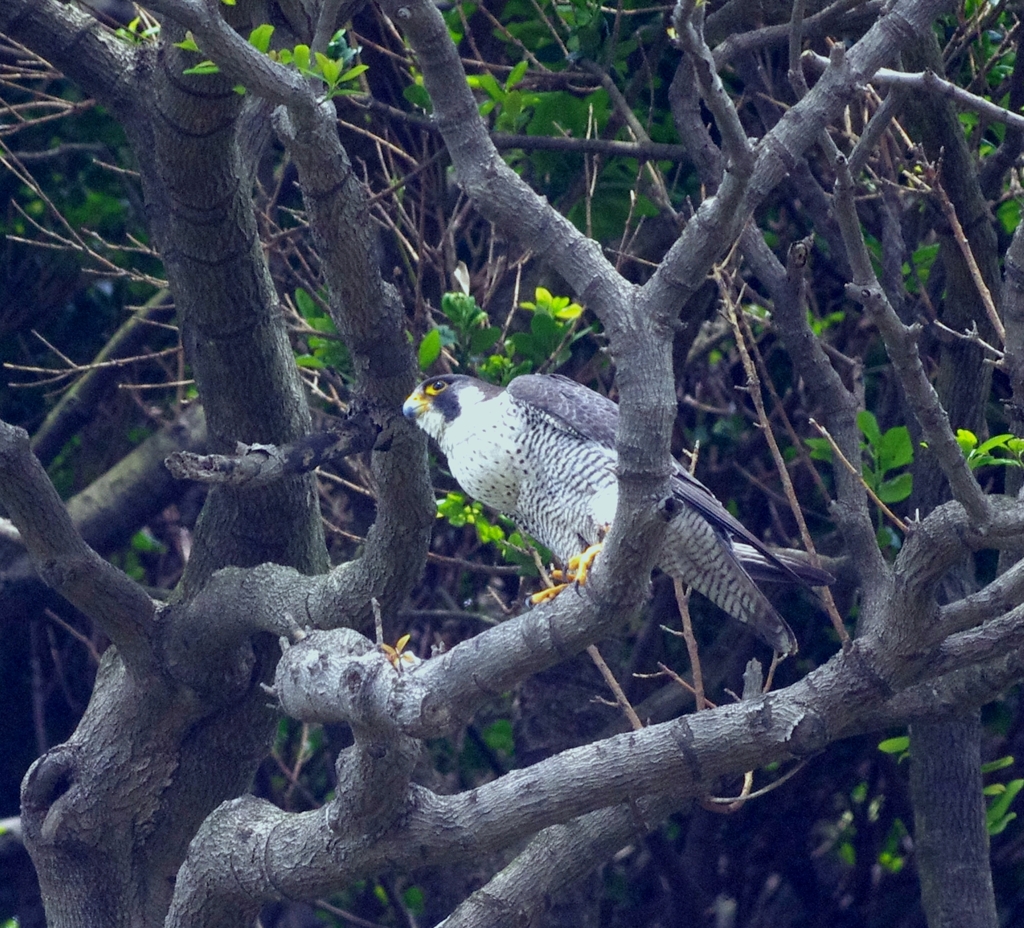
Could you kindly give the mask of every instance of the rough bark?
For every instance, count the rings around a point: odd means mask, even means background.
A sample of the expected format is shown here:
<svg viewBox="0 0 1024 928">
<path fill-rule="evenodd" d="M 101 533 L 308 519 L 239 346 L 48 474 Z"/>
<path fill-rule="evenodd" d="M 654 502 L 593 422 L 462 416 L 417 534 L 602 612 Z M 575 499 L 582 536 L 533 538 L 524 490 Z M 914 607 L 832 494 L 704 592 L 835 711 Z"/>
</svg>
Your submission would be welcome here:
<svg viewBox="0 0 1024 928">
<path fill-rule="evenodd" d="M 258 684 L 269 679 L 279 651 L 273 637 L 239 634 L 217 651 L 182 650 L 181 634 L 191 634 L 193 624 L 176 621 L 173 609 L 158 619 L 155 605 L 86 549 L 57 503 L 47 503 L 49 522 L 40 527 L 38 496 L 19 502 L 19 480 L 31 496 L 48 486 L 23 456 L 18 435 L 5 433 L 4 502 L 44 577 L 95 621 L 117 644 L 106 653 L 88 710 L 73 737 L 37 761 L 23 784 L 25 840 L 34 855 L 51 924 L 162 924 L 176 873 L 198 825 L 217 804 L 244 791 L 265 751 L 276 718 Z M 60 4 L 13 4 L 5 7 L 0 28 L 33 44 L 120 115 L 133 143 L 154 237 L 161 247 L 192 369 L 202 395 L 212 448 L 232 451 L 237 440 L 283 443 L 300 437 L 310 428 L 310 420 L 257 234 L 246 161 L 252 154 L 239 140 L 242 102 L 226 79 L 196 80 L 183 76 L 182 52 L 171 45 L 128 47 L 90 17 Z M 316 574 L 327 566 L 317 503 L 310 476 L 297 476 L 260 491 L 216 488 L 207 501 L 180 597 L 184 607 L 226 565 L 249 567 L 268 562 Z M 422 556 L 429 519 L 422 440 L 407 430 L 395 442 L 388 482 L 397 492 L 371 552 L 370 569 L 341 578 L 323 575 L 324 608 L 337 607 L 338 588 L 349 589 L 361 615 L 368 615 L 370 596 L 400 602 Z M 392 318 L 381 326 L 376 342 L 393 346 L 385 395 L 391 401 L 413 382 L 411 356 Z M 382 575 L 372 555 L 398 538 L 402 568 Z M 213 629 L 223 604 L 208 596 L 196 626 Z M 286 626 L 304 612 L 308 591 L 297 585 Z M 368 342 L 380 317 L 370 306 L 347 310 L 369 320 Z M 371 369 L 361 380 L 370 393 L 381 389 L 379 373 Z M 358 621 L 352 609 L 335 608 L 330 622 Z M 368 259 L 361 274 L 372 279 L 378 268 Z"/>
<path fill-rule="evenodd" d="M 964 464 L 917 352 L 916 331 L 903 324 L 871 268 L 842 161 L 834 203 L 851 270 L 851 294 L 882 333 L 911 407 L 955 497 L 912 525 L 894 565 L 881 558 L 863 486 L 838 468 L 835 515 L 862 588 L 860 639 L 820 668 L 780 691 L 565 750 L 454 797 L 439 795 L 411 782 L 420 742 L 464 724 L 486 700 L 578 653 L 638 614 L 661 533 L 675 408 L 672 341 L 680 310 L 739 236 L 776 302 L 776 322 L 801 375 L 828 399 L 836 445 L 855 461 L 861 449 L 854 418 L 862 398 L 846 386 L 806 320 L 796 266 L 783 269 L 746 223 L 868 80 L 944 9 L 939 0 L 896 0 L 847 51 L 837 44 L 825 75 L 754 145 L 719 80 L 698 9 L 680 6 L 673 22 L 701 99 L 716 121 L 723 157 L 700 159 L 715 194 L 702 203 L 647 284 L 638 287 L 620 276 L 599 248 L 532 191 L 496 153 L 436 4 L 423 0 L 383 0 L 381 6 L 413 46 L 460 184 L 486 217 L 543 254 L 603 323 L 618 368 L 620 493 L 618 512 L 603 554 L 585 588 L 495 627 L 412 669 L 396 666 L 357 631 L 377 605 L 388 622 L 420 570 L 432 521 L 423 442 L 397 412 L 416 374 L 396 293 L 379 278 L 364 192 L 334 129 L 334 113 L 299 75 L 255 51 L 212 1 L 155 0 L 165 29 L 159 46 L 124 47 L 84 15 L 51 0 L 7 0 L 0 28 L 37 48 L 118 113 L 130 134 L 215 452 L 232 452 L 236 442 L 287 444 L 301 438 L 310 421 L 261 249 L 249 186 L 270 118 L 299 173 L 336 323 L 354 357 L 358 396 L 382 433 L 372 464 L 379 491 L 377 519 L 360 559 L 329 571 L 311 479 L 293 475 L 265 490 L 222 485 L 211 492 L 176 603 L 160 607 L 83 542 L 19 430 L 0 425 L 0 496 L 43 576 L 111 635 L 90 706 L 71 740 L 40 758 L 24 780 L 24 823 L 52 925 L 249 925 L 264 901 L 284 896 L 313 897 L 388 869 L 471 859 L 533 841 L 518 858 L 454 914 L 450 924 L 500 924 L 535 916 L 543 890 L 562 888 L 615 847 L 729 777 L 772 763 L 803 760 L 842 738 L 911 720 L 923 746 L 915 765 L 924 862 L 950 840 L 931 810 L 943 738 L 957 734 L 958 792 L 951 826 L 972 838 L 973 911 L 988 911 L 979 875 L 975 733 L 957 719 L 1024 675 L 1024 569 L 1011 569 L 983 591 L 942 606 L 935 594 L 945 574 L 979 550 L 1019 548 L 1024 510 L 1015 499 L 985 497 Z M 349 724 L 355 743 L 338 757 L 336 797 L 314 813 L 289 813 L 245 794 L 279 709 L 300 721 Z M 195 57 L 171 44 L 188 30 L 224 71 L 220 76 L 182 74 Z M 691 151 L 708 142 L 692 98 L 676 108 L 689 127 Z M 250 105 L 231 90 L 235 81 L 261 101 Z M 307 24 L 321 39 L 332 23 Z"/>
<path fill-rule="evenodd" d="M 914 830 L 916 863 L 921 883 L 922 898 L 929 928 L 945 928 L 956 925 L 994 928 L 998 922 L 987 851 L 988 843 L 982 795 L 980 744 L 981 722 L 975 717 L 967 720 L 932 723 L 922 722 L 911 725 L 911 787 L 915 812 Z"/>
<path fill-rule="evenodd" d="M 911 793 L 914 807 L 916 860 L 925 912 L 930 928 L 954 924 L 994 928 L 997 921 L 989 862 L 989 842 L 985 826 L 985 804 L 980 781 L 980 716 L 960 721 L 918 725 L 911 727 Z M 980 187 L 978 173 L 952 105 L 920 106 L 920 97 L 906 100 L 907 115 L 919 129 L 929 160 L 941 165 L 937 178 L 954 206 L 985 284 L 993 294 L 997 292 L 998 262 L 995 231 L 988 219 L 988 205 Z M 952 426 L 985 434 L 984 408 L 990 391 L 991 369 L 981 347 L 963 340 L 952 339 L 938 346 L 935 390 Z M 945 293 L 939 311 L 946 325 L 957 332 L 975 327 L 987 341 L 997 339 L 984 307 L 979 288 L 950 230 L 941 238 L 942 267 L 947 275 Z M 926 454 L 921 456 L 915 475 L 914 502 L 927 511 L 948 498 L 949 490 L 944 474 Z M 942 75 L 942 56 L 934 35 L 929 34 L 906 48 L 905 65 L 911 70 L 929 69 Z M 973 576 L 964 583 L 969 591 L 973 585 Z"/>
</svg>

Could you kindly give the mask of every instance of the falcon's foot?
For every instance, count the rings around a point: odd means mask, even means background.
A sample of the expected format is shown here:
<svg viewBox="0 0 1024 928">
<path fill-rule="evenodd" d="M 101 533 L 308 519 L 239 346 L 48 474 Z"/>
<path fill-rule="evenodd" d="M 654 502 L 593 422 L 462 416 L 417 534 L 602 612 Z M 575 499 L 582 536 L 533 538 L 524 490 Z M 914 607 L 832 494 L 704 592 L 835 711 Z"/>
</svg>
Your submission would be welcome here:
<svg viewBox="0 0 1024 928">
<path fill-rule="evenodd" d="M 568 567 L 568 573 L 571 578 L 581 585 L 585 584 L 589 572 L 597 555 L 601 550 L 603 546 L 603 541 L 586 548 L 586 550 L 570 559 Z"/>
<path fill-rule="evenodd" d="M 531 595 L 530 600 L 531 604 L 535 605 L 552 600 L 560 593 L 570 585 L 567 583 L 559 583 L 543 589 Z"/>
<path fill-rule="evenodd" d="M 553 579 L 565 581 L 544 589 L 531 596 L 531 603 L 534 605 L 551 600 L 573 583 L 583 585 L 586 581 L 588 574 L 597 555 L 602 547 L 602 543 L 597 543 L 569 560 L 566 571 L 554 570 L 551 574 Z"/>
</svg>

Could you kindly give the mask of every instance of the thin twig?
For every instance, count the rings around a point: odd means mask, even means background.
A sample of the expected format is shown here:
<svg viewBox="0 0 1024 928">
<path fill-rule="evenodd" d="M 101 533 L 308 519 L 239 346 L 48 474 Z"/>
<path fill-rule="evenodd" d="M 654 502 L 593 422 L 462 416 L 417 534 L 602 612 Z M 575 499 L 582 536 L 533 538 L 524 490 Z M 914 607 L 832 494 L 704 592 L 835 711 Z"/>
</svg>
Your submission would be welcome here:
<svg viewBox="0 0 1024 928">
<path fill-rule="evenodd" d="M 43 611 L 44 615 L 51 621 L 59 626 L 84 646 L 88 652 L 93 663 L 97 665 L 99 664 L 101 656 L 92 640 L 81 632 L 70 625 L 58 615 L 47 607 Z"/>
<path fill-rule="evenodd" d="M 746 771 L 743 778 L 743 786 L 738 797 L 727 799 L 711 796 L 702 796 L 699 801 L 701 806 L 708 811 L 718 814 L 732 814 L 742 808 L 748 798 L 752 796 L 753 778 L 753 771 Z"/>
<path fill-rule="evenodd" d="M 763 685 L 763 692 L 766 693 L 770 691 L 772 687 L 775 673 L 783 657 L 777 652 L 773 652 L 772 660 Z M 845 638 L 844 645 L 849 644 L 849 637 L 847 633 Z M 845 634 L 845 628 L 840 624 L 840 628 Z"/>
<path fill-rule="evenodd" d="M 764 403 L 759 376 L 747 345 L 748 341 L 756 349 L 756 344 L 746 319 L 741 320 L 734 303 L 724 285 L 724 275 L 717 270 L 715 275 L 728 309 L 728 316 L 734 332 L 737 346 L 746 374 L 748 392 L 754 405 L 762 431 L 766 439 L 780 480 L 791 511 L 797 523 L 802 541 L 815 567 L 820 567 L 816 549 L 808 528 L 789 473 L 774 434 Z M 823 587 L 823 599 L 832 624 L 844 648 L 849 647 L 850 639 L 829 588 Z M 775 665 L 773 658 L 772 672 Z"/>
<path fill-rule="evenodd" d="M 802 760 L 778 779 L 766 786 L 754 792 L 746 793 L 746 784 L 740 796 L 732 797 L 705 797 L 704 802 L 726 805 L 741 804 L 747 800 L 761 797 L 773 791 L 790 779 L 806 765 L 807 760 Z"/>
<path fill-rule="evenodd" d="M 851 474 L 857 477 L 861 485 L 871 499 L 902 533 L 906 533 L 907 527 L 905 523 L 888 508 L 866 482 L 861 474 L 846 457 L 826 428 L 810 417 L 809 422 L 828 442 L 832 451 Z"/>
<path fill-rule="evenodd" d="M 695 687 L 693 686 L 677 673 L 666 665 L 659 661 L 658 666 L 662 672 L 658 674 L 634 674 L 638 678 L 645 679 L 663 675 L 667 676 L 679 685 L 696 697 L 697 695 Z M 703 700 L 706 708 L 711 709 L 717 708 L 716 704 L 704 697 Z M 672 634 L 681 635 L 679 631 L 662 626 L 662 628 Z"/>
<path fill-rule="evenodd" d="M 5 362 L 2 366 L 8 370 L 30 373 L 53 375 L 54 379 L 62 379 L 95 370 L 124 367 L 138 362 L 147 361 L 179 353 L 182 349 L 178 346 L 150 353 L 105 361 L 78 364 L 74 362 L 51 345 L 37 332 L 33 329 L 32 333 L 42 341 L 68 365 L 66 369 L 29 366 Z"/>
<path fill-rule="evenodd" d="M 375 635 L 377 647 L 383 646 L 383 629 L 382 614 L 379 602 L 376 597 L 371 597 L 370 603 L 374 619 Z"/>
<path fill-rule="evenodd" d="M 673 578 L 674 591 L 682 622 L 682 634 L 687 648 L 694 680 L 693 689 L 696 702 L 696 710 L 700 711 L 711 706 L 705 696 L 702 671 L 697 644 L 693 631 L 692 622 L 689 610 L 689 590 L 685 588 L 680 580 Z"/>
<path fill-rule="evenodd" d="M 993 354 L 997 362 L 1002 361 L 1006 354 L 983 339 L 977 329 L 976 323 L 972 323 L 972 327 L 962 332 L 957 331 L 946 325 L 938 318 L 931 320 L 931 324 L 943 332 L 953 337 L 978 346 L 984 350 Z"/>
<path fill-rule="evenodd" d="M 644 727 L 617 680 L 600 653 L 596 645 L 592 644 L 587 647 L 587 652 L 615 697 L 616 703 L 627 717 L 633 729 L 639 731 Z M 553 589 L 556 585 L 542 563 L 536 549 L 532 549 L 535 562 L 541 574 L 544 586 L 549 589 Z"/>
<path fill-rule="evenodd" d="M 616 703 L 627 717 L 633 730 L 638 731 L 644 727 L 617 680 L 600 653 L 596 645 L 591 644 L 587 648 L 587 652 L 591 659 L 614 694 Z"/>
<path fill-rule="evenodd" d="M 972 279 L 982 300 L 986 313 L 998 336 L 1001 344 L 1006 345 L 1006 332 L 989 289 L 982 276 L 971 247 L 957 215 L 956 210 L 943 187 L 936 171 L 931 185 L 939 200 L 943 213 L 953 232 L 954 238 L 968 267 Z"/>
<path fill-rule="evenodd" d="M 1024 128 L 1024 117 L 955 85 L 939 77 L 931 71 L 908 73 L 881 67 L 871 78 L 871 83 L 878 86 L 898 87 L 921 91 L 949 99 L 958 107 L 976 112 L 994 121 L 1019 129 Z M 804 51 L 802 61 L 810 64 L 819 72 L 829 67 L 829 59 L 810 51 Z"/>
</svg>

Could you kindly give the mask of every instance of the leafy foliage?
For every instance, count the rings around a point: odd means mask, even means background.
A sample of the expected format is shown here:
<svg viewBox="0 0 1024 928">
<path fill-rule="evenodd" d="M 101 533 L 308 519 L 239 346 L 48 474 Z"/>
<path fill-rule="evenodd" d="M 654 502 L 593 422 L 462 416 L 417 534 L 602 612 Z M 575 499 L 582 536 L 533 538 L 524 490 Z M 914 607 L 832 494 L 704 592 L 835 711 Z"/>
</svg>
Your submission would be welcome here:
<svg viewBox="0 0 1024 928">
<path fill-rule="evenodd" d="M 525 576 L 538 576 L 533 553 L 535 550 L 543 563 L 548 564 L 552 562 L 552 553 L 532 539 L 527 541 L 509 520 L 502 517 L 494 520 L 486 513 L 481 503 L 470 500 L 460 491 L 450 491 L 437 504 L 437 515 L 454 528 L 458 529 L 468 525 L 472 526 L 480 543 L 486 545 L 494 544 L 507 563 L 520 567 Z"/>
<path fill-rule="evenodd" d="M 957 429 L 956 438 L 972 470 L 985 466 L 1024 467 L 1024 439 L 1006 433 L 994 436 L 980 443 L 976 435 L 971 431 L 964 429 Z"/>
<path fill-rule="evenodd" d="M 595 327 L 577 328 L 584 308 L 567 297 L 554 297 L 545 287 L 537 287 L 534 301 L 523 301 L 518 306 L 530 313 L 529 330 L 512 333 L 499 344 L 502 328 L 490 324 L 489 318 L 469 293 L 446 292 L 441 299 L 441 312 L 449 322 L 429 331 L 420 342 L 417 355 L 421 369 L 426 370 L 437 361 L 446 348 L 459 369 L 503 385 L 522 374 L 556 369 L 570 359 L 572 344 L 596 331 Z"/>
<path fill-rule="evenodd" d="M 895 426 L 882 433 L 873 413 L 864 409 L 858 414 L 857 423 L 865 438 L 864 448 L 868 460 L 863 467 L 863 475 L 868 486 L 885 503 L 901 502 L 911 495 L 913 483 L 912 473 L 904 472 L 893 476 L 892 473 L 913 463 L 913 447 L 907 426 Z"/>
<path fill-rule="evenodd" d="M 306 341 L 309 353 L 296 353 L 296 362 L 301 368 L 330 369 L 345 377 L 350 377 L 352 368 L 349 352 L 342 341 L 335 325 L 329 314 L 320 302 L 316 301 L 306 290 L 300 287 L 294 291 L 294 301 L 300 315 L 310 329 L 323 334 L 307 336 Z"/>
<path fill-rule="evenodd" d="M 500 385 L 523 373 L 559 370 L 609 392 L 612 386 L 600 330 L 529 248 L 496 230 L 467 207 L 455 188 L 429 115 L 433 110 L 414 56 L 389 25 L 367 7 L 320 52 L 264 21 L 247 32 L 252 48 L 309 79 L 336 108 L 342 138 L 370 192 L 367 220 L 380 231 L 382 262 L 402 296 L 420 368 L 468 371 Z M 490 130 L 519 137 L 501 149 L 508 165 L 597 242 L 630 279 L 643 284 L 710 188 L 689 153 L 623 156 L 597 143 L 681 145 L 669 96 L 679 59 L 662 10 L 630 0 L 616 7 L 585 0 L 510 0 L 499 9 L 468 2 L 445 7 L 444 20 L 474 72 L 467 79 Z M 843 744 L 840 762 L 803 773 L 798 783 L 724 821 L 698 810 L 674 818 L 606 864 L 598 892 L 606 924 L 653 924 L 658 899 L 695 925 L 730 904 L 737 925 L 801 919 L 801 892 L 816 900 L 812 919 L 890 926 L 907 909 L 911 812 L 893 770 L 907 754 L 908 739 Z M 10 129 L 21 150 L 40 155 L 30 163 L 35 186 L 6 173 L 2 201 L 18 203 L 3 218 L 2 359 L 40 368 L 58 362 L 33 331 L 79 362 L 87 362 L 159 283 L 160 259 L 151 252 L 124 135 L 111 119 L 59 76 L 39 70 L 37 107 L 66 105 L 68 115 Z M 790 243 L 810 238 L 808 318 L 842 375 L 857 380 L 868 408 L 859 414 L 861 477 L 883 503 L 898 508 L 914 491 L 915 448 L 905 424 L 910 419 L 877 333 L 847 300 L 843 250 L 815 214 L 829 196 L 828 164 L 815 155 L 755 217 L 780 262 Z M 785 545 L 796 540 L 754 413 L 734 385 L 744 381 L 736 343 L 698 299 L 684 309 L 687 323 L 708 319 L 696 342 L 683 326 L 676 340 L 681 449 L 700 437 L 700 476 L 757 535 Z M 508 523 L 456 491 L 443 491 L 428 574 L 399 619 L 407 624 L 395 656 L 424 656 L 502 618 L 521 596 L 519 579 L 537 573 L 530 544 Z M 877 272 L 917 319 L 945 318 L 954 262 L 931 193 L 911 184 L 926 175 L 916 126 L 902 117 L 858 178 L 860 216 Z M 292 165 L 273 147 L 263 157 L 254 194 L 270 270 L 288 318 L 295 357 L 317 408 L 342 412 L 358 377 L 330 315 L 322 268 L 308 234 Z M 736 300 L 760 314 L 753 336 L 775 424 L 792 424 L 787 460 L 815 538 L 828 553 L 843 553 L 828 514 L 829 474 L 812 474 L 803 456 L 838 467 L 828 440 L 803 434 L 808 415 L 825 422 L 831 411 L 798 380 L 775 331 L 764 279 L 738 259 L 733 265 Z M 72 497 L 159 424 L 174 422 L 188 393 L 188 365 L 179 357 L 172 363 L 143 361 L 49 465 L 61 493 Z M 474 787 L 559 745 L 530 743 L 543 715 L 502 693 L 472 727 L 430 746 L 431 774 L 450 790 Z M 937 26 L 950 79 L 1006 105 L 1014 76 L 1018 12 L 972 1 Z M 283 720 L 256 786 L 287 810 L 316 808 L 333 796 L 332 758 L 346 743 L 344 733 Z M 734 56 L 721 74 L 749 132 L 760 137 L 793 103 L 783 45 Z M 135 530 L 110 559 L 153 589 L 173 587 L 199 506 L 184 496 L 149 527 Z M 335 562 L 354 556 L 372 523 L 374 476 L 368 461 L 352 460 L 322 477 L 321 504 Z M 1024 441 L 1011 433 L 1006 370 L 996 366 L 984 420 L 956 433 L 969 466 L 1008 488 L 1021 466 Z M 330 902 L 381 922 L 437 918 L 434 883 L 416 875 L 358 882 Z M 1007 913 L 1020 903 L 1019 825 L 1011 808 L 1024 780 L 986 785 L 988 819 Z M 36 616 L 43 630 L 32 659 L 53 677 L 43 709 L 52 739 L 65 736 L 63 717 L 81 712 L 62 676 L 68 648 L 83 647 Z M 679 644 L 649 632 L 677 618 L 652 612 L 646 628 L 623 630 L 620 666 L 656 675 L 657 663 L 686 668 Z M 1008 139 L 1004 127 L 972 112 L 958 119 L 980 171 Z M 35 430 L 59 397 L 10 389 L 2 398 L 4 416 Z M 17 236 L 55 245 L 56 212 L 94 249 L 26 258 Z M 835 646 L 822 622 L 806 621 L 801 629 L 800 673 L 827 660 Z M 1007 178 L 985 195 L 1004 240 L 1020 222 L 1020 207 Z M 132 48 L 161 42 L 160 25 L 140 15 L 112 32 Z M 963 328 L 939 336 L 926 322 L 922 342 L 929 372 L 947 370 L 946 346 Z M 846 153 L 877 104 L 865 96 L 833 136 Z M 1005 724 L 987 731 L 986 756 L 1021 748 L 1021 725 Z M 689 900 L 674 881 L 679 872 L 704 873 L 692 850 L 716 864 Z M 703 646 L 721 624 L 694 598 L 694 619 Z M 4 671 L 15 694 L 30 692 L 26 656 Z M 219 70 L 190 35 L 179 47 L 198 57 L 190 76 Z M 901 541 L 879 514 L 879 543 L 894 556 Z M 639 702 L 654 693 L 657 683 L 637 676 L 626 683 Z M 54 607 L 87 641 L 92 633 L 65 605 Z M 4 794 L 11 798 L 28 760 L 19 756 Z M 4 743 L 28 745 L 28 715 Z M 793 862 L 807 859 L 797 894 L 789 885 Z M 999 704 L 1011 721 L 1020 713 L 1018 693 Z M 452 293 L 451 275 L 461 261 L 467 285 Z M 857 38 L 832 20 L 830 41 Z M 87 278 L 101 257 L 111 263 L 106 277 Z M 4 101 L 26 110 L 29 89 Z M 826 54 L 824 42 L 808 37 L 805 47 Z M 797 672 L 789 662 L 779 672 L 783 684 Z M 499 571 L 501 561 L 519 566 L 516 577 Z M 583 739 L 567 722 L 557 736 Z M 857 604 L 845 603 L 843 618 L 856 619 Z M 706 11 L 713 43 L 716 8 Z"/>
<path fill-rule="evenodd" d="M 355 84 L 368 68 L 366 64 L 351 64 L 361 49 L 357 47 L 350 47 L 346 39 L 346 29 L 337 30 L 328 46 L 326 52 L 313 52 L 308 45 L 300 43 L 291 48 L 271 49 L 271 42 L 275 29 L 273 25 L 264 23 L 251 30 L 248 41 L 251 45 L 274 61 L 286 66 L 294 66 L 299 73 L 323 83 L 326 87 L 325 99 L 361 92 Z M 205 59 L 183 71 L 187 75 L 206 75 L 220 73 L 220 67 L 211 60 Z M 186 39 L 174 45 L 184 50 L 198 53 L 202 51 L 190 33 Z M 238 86 L 237 91 L 244 93 L 244 87 Z"/>
</svg>

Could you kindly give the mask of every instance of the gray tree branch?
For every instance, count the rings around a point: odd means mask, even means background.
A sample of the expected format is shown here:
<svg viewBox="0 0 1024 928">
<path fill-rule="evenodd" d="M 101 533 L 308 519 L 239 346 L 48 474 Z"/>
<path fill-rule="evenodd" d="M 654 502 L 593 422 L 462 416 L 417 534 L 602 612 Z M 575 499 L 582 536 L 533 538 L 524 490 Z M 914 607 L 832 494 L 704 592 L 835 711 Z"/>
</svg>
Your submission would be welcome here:
<svg viewBox="0 0 1024 928">
<path fill-rule="evenodd" d="M 132 673 L 141 677 L 153 672 L 158 667 L 151 643 L 155 604 L 137 584 L 102 558 L 83 541 L 66 508 L 39 462 L 30 450 L 28 434 L 23 430 L 0 421 L 0 498 L 43 579 L 96 622 L 119 648 Z"/>
</svg>

